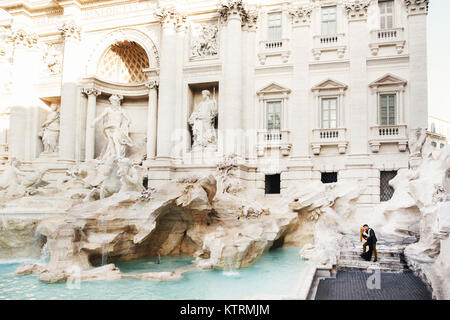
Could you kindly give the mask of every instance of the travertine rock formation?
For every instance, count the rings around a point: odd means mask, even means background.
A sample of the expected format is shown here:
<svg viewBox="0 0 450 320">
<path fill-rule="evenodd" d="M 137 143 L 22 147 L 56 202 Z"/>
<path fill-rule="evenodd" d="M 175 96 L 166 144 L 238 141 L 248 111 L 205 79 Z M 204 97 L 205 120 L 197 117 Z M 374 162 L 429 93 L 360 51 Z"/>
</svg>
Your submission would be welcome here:
<svg viewBox="0 0 450 320">
<path fill-rule="evenodd" d="M 45 219 L 37 228 L 38 233 L 46 237 L 51 260 L 47 266 L 22 266 L 17 273 L 39 273 L 41 281 L 50 282 L 67 281 L 73 277 L 74 268 L 79 271 L 78 278 L 82 280 L 121 277 L 120 272 L 114 268 L 96 272 L 94 267 L 121 260 L 129 260 L 147 256 L 175 254 L 188 254 L 196 257 L 195 264 L 198 268 L 216 268 L 225 269 L 246 267 L 256 261 L 260 255 L 268 250 L 274 245 L 281 245 L 283 238 L 292 224 L 298 222 L 297 213 L 273 214 L 257 202 L 232 193 L 225 192 L 216 194 L 217 184 L 215 177 L 211 175 L 204 177 L 188 177 L 169 183 L 152 193 L 151 199 L 143 198 L 143 193 L 136 190 L 120 190 L 108 197 L 97 200 L 80 201 L 67 210 L 67 214 Z M 167 274 L 155 273 L 141 274 L 136 277 L 154 280 L 178 280 L 185 270 Z"/>
<path fill-rule="evenodd" d="M 285 242 L 290 242 L 304 244 L 300 253 L 301 257 L 320 265 L 335 264 L 337 256 L 342 245 L 341 241 L 344 235 L 352 227 L 349 223 L 352 219 L 356 207 L 355 202 L 364 189 L 364 185 L 362 181 L 355 183 L 340 182 L 335 184 L 322 184 L 319 180 L 318 182 L 298 187 L 294 201 L 288 205 L 293 211 L 298 212 L 299 216 L 300 222 L 294 226 L 297 230 L 293 230 L 285 237 Z"/>
<path fill-rule="evenodd" d="M 450 251 L 448 237 L 450 233 L 450 147 L 441 150 L 437 158 L 433 158 L 430 152 L 422 150 L 422 157 L 417 165 L 408 170 L 400 170 L 397 175 L 390 183 L 395 192 L 391 200 L 379 206 L 373 217 L 373 224 L 383 237 L 395 241 L 412 242 L 410 238 L 419 240 L 406 246 L 404 253 L 410 267 L 422 276 L 432 286 L 434 297 L 438 299 L 450 299 L 450 286 L 446 281 L 450 274 Z"/>
</svg>

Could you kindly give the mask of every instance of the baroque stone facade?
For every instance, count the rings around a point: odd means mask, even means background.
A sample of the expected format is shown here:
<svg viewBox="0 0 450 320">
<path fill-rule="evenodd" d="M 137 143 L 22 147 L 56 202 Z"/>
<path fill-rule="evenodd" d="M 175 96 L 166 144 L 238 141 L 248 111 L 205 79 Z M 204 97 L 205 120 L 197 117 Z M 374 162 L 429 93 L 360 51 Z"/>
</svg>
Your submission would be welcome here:
<svg viewBox="0 0 450 320">
<path fill-rule="evenodd" d="M 384 171 L 395 171 L 411 166 L 408 144 L 417 129 L 427 127 L 426 32 L 428 0 L 371 1 L 367 0 L 293 1 L 197 1 L 195 6 L 172 1 L 141 3 L 129 0 L 119 3 L 61 4 L 62 10 L 50 1 L 38 6 L 1 2 L 1 37 L 6 40 L 0 49 L 0 65 L 5 96 L 1 102 L 2 114 L 10 123 L 2 132 L 2 153 L 36 167 L 42 166 L 42 157 L 53 155 L 46 163 L 47 174 L 55 178 L 75 164 L 103 158 L 105 150 L 141 163 L 149 184 L 155 186 L 180 178 L 181 171 L 214 171 L 225 156 L 235 156 L 239 164 L 236 175 L 246 187 L 258 194 L 265 195 L 271 176 L 279 175 L 279 193 L 284 194 L 300 181 L 320 181 L 329 174 L 336 174 L 338 180 L 367 179 L 368 184 L 358 201 L 362 208 L 380 203 L 380 174 Z M 58 129 L 50 146 L 38 138 L 41 128 L 58 109 Z M 214 108 L 206 108 L 200 116 L 196 113 L 206 91 Z M 111 113 L 111 97 L 123 97 L 116 113 Z M 33 68 L 34 61 L 44 62 L 44 68 Z M 27 10 L 40 13 L 39 17 L 22 13 Z M 93 120 L 102 115 L 103 126 Z"/>
</svg>

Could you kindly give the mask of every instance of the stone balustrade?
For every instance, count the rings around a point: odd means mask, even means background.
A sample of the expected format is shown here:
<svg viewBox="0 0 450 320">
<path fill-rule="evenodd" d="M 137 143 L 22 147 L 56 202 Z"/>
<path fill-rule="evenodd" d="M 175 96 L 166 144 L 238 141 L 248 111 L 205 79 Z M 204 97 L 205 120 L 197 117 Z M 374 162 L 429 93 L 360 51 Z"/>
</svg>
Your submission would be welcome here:
<svg viewBox="0 0 450 320">
<path fill-rule="evenodd" d="M 264 65 L 266 60 L 268 56 L 281 56 L 283 63 L 287 63 L 289 59 L 290 53 L 289 43 L 289 39 L 282 39 L 278 40 L 268 40 L 260 41 L 258 58 L 259 56 L 260 63 Z"/>
<path fill-rule="evenodd" d="M 346 153 L 348 143 L 346 135 L 346 128 L 334 128 L 332 129 L 313 129 L 312 143 L 311 143 L 314 155 L 319 155 L 320 151 L 323 146 L 337 146 L 340 154 Z"/>
<path fill-rule="evenodd" d="M 322 53 L 326 51 L 336 51 L 338 58 L 343 58 L 347 46 L 346 42 L 346 38 L 345 34 L 341 33 L 340 34 L 324 35 L 317 35 L 313 37 L 313 55 L 316 60 L 320 60 Z"/>
<path fill-rule="evenodd" d="M 370 129 L 370 137 L 369 144 L 373 153 L 378 152 L 381 144 L 386 144 L 391 143 L 398 144 L 399 151 L 403 152 L 407 150 L 406 149 L 408 143 L 407 132 L 407 125 L 395 125 L 391 126 L 372 126 Z"/>
<path fill-rule="evenodd" d="M 258 140 L 257 148 L 259 157 L 264 155 L 264 150 L 268 148 L 280 148 L 281 152 L 285 156 L 289 155 L 291 146 L 289 135 L 290 132 L 287 130 L 269 130 L 265 131 L 258 131 L 258 137 L 257 142 Z"/>
</svg>

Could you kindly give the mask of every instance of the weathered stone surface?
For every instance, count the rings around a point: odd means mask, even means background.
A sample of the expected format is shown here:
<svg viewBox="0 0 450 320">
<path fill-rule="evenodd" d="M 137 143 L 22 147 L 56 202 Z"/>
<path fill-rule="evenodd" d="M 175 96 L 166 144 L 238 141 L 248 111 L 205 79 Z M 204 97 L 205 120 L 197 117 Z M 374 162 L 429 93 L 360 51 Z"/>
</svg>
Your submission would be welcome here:
<svg viewBox="0 0 450 320">
<path fill-rule="evenodd" d="M 39 258 L 41 254 L 41 248 L 45 239 L 42 239 L 36 232 L 36 228 L 43 218 L 36 216 L 25 216 L 3 215 L 0 218 L 0 259 L 21 258 Z"/>
</svg>

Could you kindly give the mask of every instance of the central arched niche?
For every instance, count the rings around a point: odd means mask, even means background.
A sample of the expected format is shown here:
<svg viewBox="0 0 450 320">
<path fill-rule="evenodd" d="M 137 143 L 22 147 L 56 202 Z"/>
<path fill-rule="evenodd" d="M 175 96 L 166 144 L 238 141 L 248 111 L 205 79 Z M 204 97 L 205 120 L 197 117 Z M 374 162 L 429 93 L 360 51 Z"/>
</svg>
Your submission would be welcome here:
<svg viewBox="0 0 450 320">
<path fill-rule="evenodd" d="M 97 73 L 98 77 L 104 80 L 116 83 L 127 84 L 141 84 L 147 82 L 147 76 L 143 71 L 143 69 L 149 68 L 149 59 L 145 50 L 140 45 L 133 41 L 126 40 L 117 42 L 112 45 L 105 51 L 100 60 L 97 67 Z"/>
<path fill-rule="evenodd" d="M 111 87 L 122 92 L 123 98 L 121 105 L 124 111 L 131 121 L 129 129 L 130 136 L 133 141 L 133 146 L 128 148 L 126 156 L 134 161 L 142 159 L 146 153 L 147 120 L 148 110 L 148 96 L 136 96 L 134 90 L 148 81 L 148 75 L 142 71 L 155 66 L 151 65 L 149 57 L 145 49 L 135 41 L 131 40 L 119 40 L 108 46 L 99 59 L 96 70 L 96 77 L 102 81 L 111 84 Z M 102 129 L 102 125 L 97 125 L 95 136 L 95 157 L 97 158 L 105 147 L 106 141 Z M 112 93 L 105 90 L 97 98 L 96 116 L 99 116 L 105 109 L 110 107 L 110 101 L 108 100 Z"/>
</svg>

